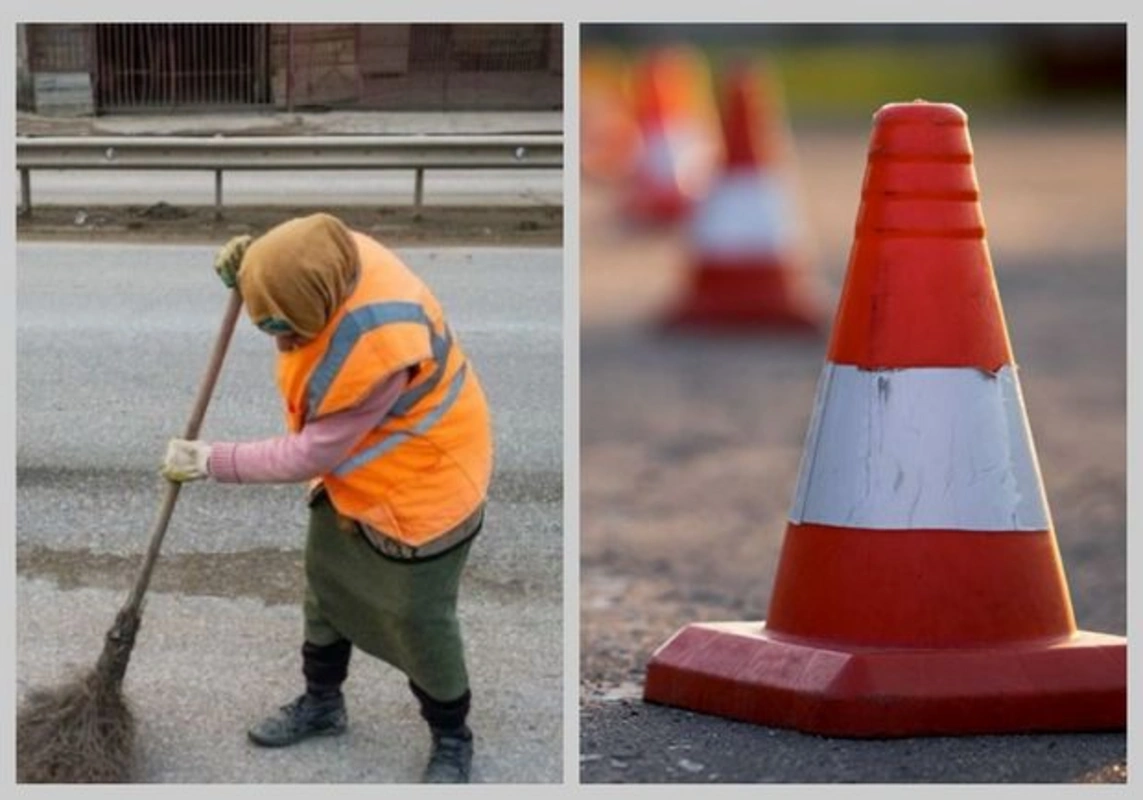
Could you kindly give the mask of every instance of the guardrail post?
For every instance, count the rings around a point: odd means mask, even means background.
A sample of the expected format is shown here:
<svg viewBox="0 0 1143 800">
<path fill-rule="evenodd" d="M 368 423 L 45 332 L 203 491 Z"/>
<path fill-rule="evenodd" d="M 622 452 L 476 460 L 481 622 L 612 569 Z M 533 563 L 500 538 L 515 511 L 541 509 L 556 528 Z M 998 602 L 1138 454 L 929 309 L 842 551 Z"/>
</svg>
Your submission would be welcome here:
<svg viewBox="0 0 1143 800">
<path fill-rule="evenodd" d="M 217 222 L 222 219 L 223 169 L 215 169 L 215 211 L 214 217 Z"/>
<path fill-rule="evenodd" d="M 31 199 L 30 170 L 26 168 L 20 169 L 21 193 L 21 212 L 23 216 L 27 217 L 31 215 Z"/>
<path fill-rule="evenodd" d="M 416 210 L 421 210 L 423 203 L 424 177 L 424 168 L 417 168 L 415 174 L 415 190 L 414 205 Z"/>
</svg>

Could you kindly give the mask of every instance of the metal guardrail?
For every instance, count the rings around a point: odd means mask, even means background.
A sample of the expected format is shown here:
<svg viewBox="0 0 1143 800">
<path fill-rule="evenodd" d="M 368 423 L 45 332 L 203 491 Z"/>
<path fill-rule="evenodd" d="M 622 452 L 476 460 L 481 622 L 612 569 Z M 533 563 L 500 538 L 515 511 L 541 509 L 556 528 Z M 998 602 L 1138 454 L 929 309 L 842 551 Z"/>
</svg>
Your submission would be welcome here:
<svg viewBox="0 0 1143 800">
<path fill-rule="evenodd" d="M 16 137 L 16 164 L 21 180 L 21 214 L 31 215 L 31 170 L 116 169 L 122 170 L 213 171 L 215 175 L 215 216 L 222 218 L 224 171 L 312 170 L 411 170 L 415 172 L 414 204 L 419 208 L 423 205 L 424 174 L 427 169 L 479 170 L 484 169 L 562 169 L 563 136 L 557 134 L 543 135 L 451 135 L 286 137 L 282 136 L 239 137 Z"/>
</svg>

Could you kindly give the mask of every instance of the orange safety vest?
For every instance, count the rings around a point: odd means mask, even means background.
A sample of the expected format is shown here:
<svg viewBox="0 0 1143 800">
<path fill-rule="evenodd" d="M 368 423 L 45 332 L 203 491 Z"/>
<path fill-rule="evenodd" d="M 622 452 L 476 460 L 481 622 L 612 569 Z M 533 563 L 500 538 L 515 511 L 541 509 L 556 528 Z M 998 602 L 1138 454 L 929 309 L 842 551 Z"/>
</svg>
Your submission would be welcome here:
<svg viewBox="0 0 1143 800">
<path fill-rule="evenodd" d="M 341 463 L 320 478 L 336 510 L 414 551 L 453 531 L 483 507 L 492 468 L 492 434 L 486 400 L 476 374 L 446 322 L 441 307 L 427 287 L 393 253 L 369 237 L 354 232 L 361 270 L 351 296 L 333 315 L 316 339 L 294 350 L 279 354 L 277 378 L 290 431 L 297 432 L 310 420 L 355 406 L 383 379 L 404 368 L 413 368 L 411 381 L 384 419 L 361 440 Z"/>
</svg>

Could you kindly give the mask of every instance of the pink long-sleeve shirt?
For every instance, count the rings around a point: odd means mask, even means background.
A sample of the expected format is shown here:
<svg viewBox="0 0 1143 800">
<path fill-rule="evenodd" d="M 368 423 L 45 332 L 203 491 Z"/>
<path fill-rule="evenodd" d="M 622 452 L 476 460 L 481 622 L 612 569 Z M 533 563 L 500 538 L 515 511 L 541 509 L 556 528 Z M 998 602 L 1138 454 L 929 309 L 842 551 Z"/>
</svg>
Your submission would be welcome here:
<svg viewBox="0 0 1143 800">
<path fill-rule="evenodd" d="M 212 442 L 207 472 L 217 481 L 227 483 L 286 483 L 307 481 L 330 471 L 345 459 L 354 445 L 386 416 L 407 385 L 409 378 L 408 370 L 402 370 L 380 383 L 362 402 L 351 408 L 319 418 L 306 424 L 299 432 L 252 442 Z"/>
</svg>

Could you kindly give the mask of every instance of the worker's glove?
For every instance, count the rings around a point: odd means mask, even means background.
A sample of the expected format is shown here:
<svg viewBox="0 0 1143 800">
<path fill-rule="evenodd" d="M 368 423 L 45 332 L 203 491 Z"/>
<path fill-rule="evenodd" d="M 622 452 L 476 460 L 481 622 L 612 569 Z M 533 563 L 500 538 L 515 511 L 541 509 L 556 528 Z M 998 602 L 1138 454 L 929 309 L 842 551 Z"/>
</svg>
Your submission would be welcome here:
<svg viewBox="0 0 1143 800">
<path fill-rule="evenodd" d="M 244 254 L 254 237 L 248 235 L 240 235 L 230 239 L 217 253 L 213 265 L 216 272 L 226 287 L 232 289 L 236 286 L 238 275 Z"/>
<path fill-rule="evenodd" d="M 162 476 L 169 480 L 180 483 L 202 479 L 208 477 L 208 464 L 211 451 L 211 446 L 205 442 L 180 439 L 169 440 L 166 456 L 161 471 Z"/>
</svg>

